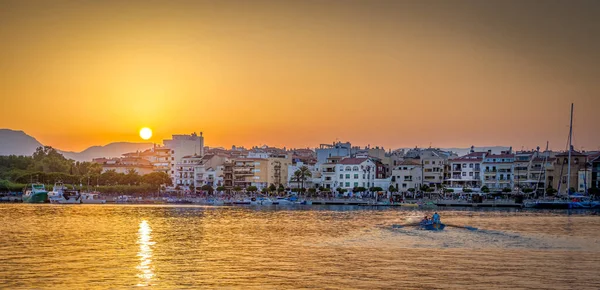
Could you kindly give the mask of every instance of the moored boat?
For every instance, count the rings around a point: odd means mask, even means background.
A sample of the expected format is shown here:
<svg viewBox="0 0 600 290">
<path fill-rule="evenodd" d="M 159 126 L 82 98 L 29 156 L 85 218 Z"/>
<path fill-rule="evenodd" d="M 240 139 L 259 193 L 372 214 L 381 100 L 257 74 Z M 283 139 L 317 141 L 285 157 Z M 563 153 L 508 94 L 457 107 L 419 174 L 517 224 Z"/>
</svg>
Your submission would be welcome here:
<svg viewBox="0 0 600 290">
<path fill-rule="evenodd" d="M 24 203 L 43 203 L 47 201 L 48 197 L 48 193 L 46 190 L 44 185 L 39 183 L 35 183 L 28 185 L 24 190 L 24 192 L 22 196 L 22 199 Z"/>
<path fill-rule="evenodd" d="M 98 193 L 82 193 L 81 202 L 83 204 L 105 204 L 106 202 L 106 200 L 100 199 Z"/>
<path fill-rule="evenodd" d="M 81 204 L 81 194 L 76 190 L 70 190 L 61 182 L 57 182 L 54 186 L 52 191 L 48 193 L 48 198 L 50 203 L 57 204 Z"/>
</svg>

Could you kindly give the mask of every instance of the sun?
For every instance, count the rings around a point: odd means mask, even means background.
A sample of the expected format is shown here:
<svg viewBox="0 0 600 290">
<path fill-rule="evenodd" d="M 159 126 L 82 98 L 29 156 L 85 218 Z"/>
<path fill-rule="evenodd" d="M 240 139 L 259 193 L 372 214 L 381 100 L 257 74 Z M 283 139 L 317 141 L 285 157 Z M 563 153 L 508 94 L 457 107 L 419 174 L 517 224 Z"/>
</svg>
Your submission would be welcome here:
<svg viewBox="0 0 600 290">
<path fill-rule="evenodd" d="M 147 140 L 151 138 L 152 136 L 152 130 L 150 128 L 144 127 L 139 132 L 140 137 L 145 140 Z"/>
</svg>

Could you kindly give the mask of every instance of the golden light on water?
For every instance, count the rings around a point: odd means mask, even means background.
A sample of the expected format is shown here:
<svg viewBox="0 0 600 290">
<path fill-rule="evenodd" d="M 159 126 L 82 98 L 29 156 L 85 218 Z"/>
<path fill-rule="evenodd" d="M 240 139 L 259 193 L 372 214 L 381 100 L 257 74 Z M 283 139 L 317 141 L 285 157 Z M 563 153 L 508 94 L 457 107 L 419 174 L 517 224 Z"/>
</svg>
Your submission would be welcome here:
<svg viewBox="0 0 600 290">
<path fill-rule="evenodd" d="M 139 133 L 141 138 L 145 140 L 147 140 L 151 138 L 153 133 L 152 134 L 152 130 L 149 128 L 145 127 L 141 129 Z"/>
<path fill-rule="evenodd" d="M 139 224 L 138 237 L 139 250 L 137 255 L 140 260 L 139 264 L 136 268 L 139 272 L 137 276 L 141 279 L 136 286 L 146 286 L 150 285 L 154 274 L 152 262 L 152 246 L 156 243 L 152 241 L 151 234 L 152 230 L 147 221 L 144 220 Z"/>
</svg>

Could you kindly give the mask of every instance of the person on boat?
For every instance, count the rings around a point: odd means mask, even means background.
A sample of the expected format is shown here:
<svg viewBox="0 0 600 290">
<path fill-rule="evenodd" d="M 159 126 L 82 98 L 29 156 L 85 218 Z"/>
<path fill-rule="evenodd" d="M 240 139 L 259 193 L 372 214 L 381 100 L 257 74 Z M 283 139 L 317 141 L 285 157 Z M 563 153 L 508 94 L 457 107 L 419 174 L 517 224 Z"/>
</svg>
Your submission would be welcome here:
<svg viewBox="0 0 600 290">
<path fill-rule="evenodd" d="M 436 211 L 433 216 L 432 215 L 433 223 L 439 224 L 440 222 L 440 216 Z"/>
<path fill-rule="evenodd" d="M 429 223 L 430 222 L 430 218 L 429 220 L 428 216 L 425 216 L 423 220 L 421 221 L 421 225 L 425 225 Z"/>
</svg>

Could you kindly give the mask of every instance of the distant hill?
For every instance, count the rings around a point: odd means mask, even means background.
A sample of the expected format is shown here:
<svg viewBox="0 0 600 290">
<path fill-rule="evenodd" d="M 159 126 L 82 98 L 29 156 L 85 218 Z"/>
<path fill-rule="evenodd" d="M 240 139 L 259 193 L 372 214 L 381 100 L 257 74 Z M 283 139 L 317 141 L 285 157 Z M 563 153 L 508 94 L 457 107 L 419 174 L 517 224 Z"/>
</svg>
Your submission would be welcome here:
<svg viewBox="0 0 600 290">
<path fill-rule="evenodd" d="M 0 155 L 32 155 L 35 151 L 37 147 L 43 146 L 41 143 L 31 136 L 22 131 L 13 130 L 7 129 L 0 129 Z"/>
<path fill-rule="evenodd" d="M 56 148 L 59 152 L 63 154 L 66 158 L 78 161 L 91 161 L 93 158 L 104 157 L 108 158 L 113 157 L 118 157 L 125 153 L 145 150 L 150 148 L 154 145 L 150 143 L 115 142 L 102 146 L 92 146 L 80 152 L 62 151 Z M 18 131 L 7 129 L 0 129 L 0 155 L 24 155 L 29 156 L 33 154 L 38 146 L 45 146 L 31 136 L 22 131 Z"/>
<path fill-rule="evenodd" d="M 115 143 L 110 143 L 104 146 L 93 146 L 88 148 L 80 152 L 60 151 L 67 158 L 72 159 L 78 161 L 90 161 L 94 158 L 103 157 L 109 158 L 116 157 L 120 157 L 122 154 L 131 152 L 142 151 L 153 147 L 153 143 L 144 143 L 122 142 L 113 142 Z"/>
</svg>

